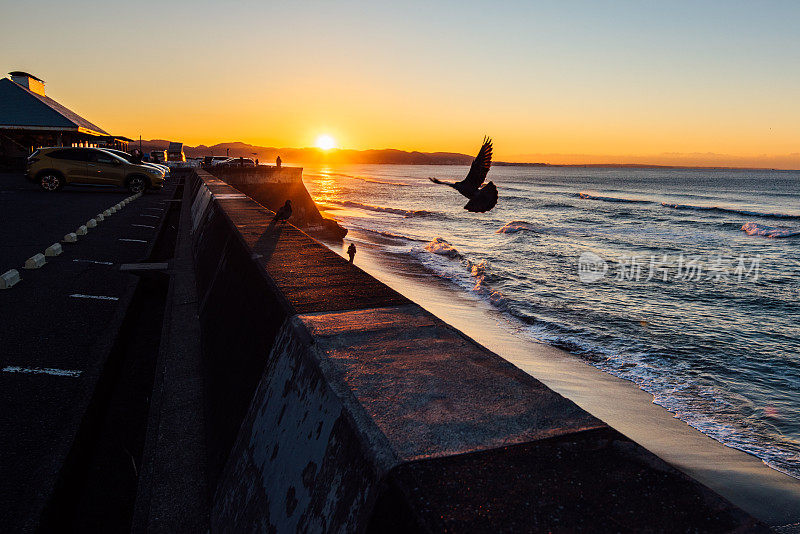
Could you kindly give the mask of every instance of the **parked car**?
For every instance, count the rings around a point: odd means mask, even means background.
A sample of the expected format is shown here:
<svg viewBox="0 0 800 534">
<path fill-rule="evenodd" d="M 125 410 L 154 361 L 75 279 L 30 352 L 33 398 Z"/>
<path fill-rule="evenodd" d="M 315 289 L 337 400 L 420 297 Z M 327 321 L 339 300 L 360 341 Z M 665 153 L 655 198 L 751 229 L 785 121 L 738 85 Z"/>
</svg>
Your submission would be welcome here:
<svg viewBox="0 0 800 534">
<path fill-rule="evenodd" d="M 150 161 L 157 163 L 165 163 L 167 160 L 167 154 L 166 150 L 155 150 L 150 152 Z"/>
<path fill-rule="evenodd" d="M 218 166 L 233 167 L 255 167 L 255 161 L 249 158 L 228 158 L 215 164 Z"/>
<path fill-rule="evenodd" d="M 214 166 L 224 161 L 231 159 L 229 156 L 206 156 L 204 159 L 204 165 L 209 166 Z"/>
<path fill-rule="evenodd" d="M 106 148 L 101 149 L 107 151 L 108 151 L 121 157 L 127 161 L 135 164 L 134 157 L 129 153 L 121 150 Z M 148 162 L 143 160 L 142 164 L 163 170 L 167 179 L 170 175 L 170 168 L 166 165 L 158 163 Z"/>
<path fill-rule="evenodd" d="M 131 163 L 117 155 L 102 149 L 91 148 L 50 147 L 37 149 L 28 159 L 26 173 L 27 178 L 38 183 L 46 191 L 55 191 L 67 184 L 75 183 L 113 185 L 122 186 L 134 193 L 141 192 L 148 188 L 159 189 L 163 186 L 165 174 L 162 170 L 145 165 L 139 165 Z"/>
</svg>

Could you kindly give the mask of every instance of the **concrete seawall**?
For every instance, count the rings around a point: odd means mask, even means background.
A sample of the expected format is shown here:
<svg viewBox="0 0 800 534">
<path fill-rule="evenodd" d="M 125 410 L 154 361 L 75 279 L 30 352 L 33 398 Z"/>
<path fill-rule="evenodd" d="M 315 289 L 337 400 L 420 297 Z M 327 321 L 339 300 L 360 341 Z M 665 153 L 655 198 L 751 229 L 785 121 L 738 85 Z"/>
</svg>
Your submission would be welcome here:
<svg viewBox="0 0 800 534">
<path fill-rule="evenodd" d="M 331 239 L 342 239 L 348 232 L 332 219 L 323 218 L 302 181 L 302 167 L 284 167 L 278 168 L 264 165 L 254 168 L 221 167 L 214 170 L 214 175 L 273 211 L 280 209 L 287 199 L 292 200 L 293 212 L 289 222 L 313 235 Z"/>
<path fill-rule="evenodd" d="M 762 531 L 766 528 L 733 505 L 681 473 L 525 373 L 354 266 L 291 225 L 271 224 L 273 213 L 215 177 L 199 170 L 187 183 L 192 192 L 191 229 L 197 284 L 205 379 L 212 531 L 503 531 L 578 530 Z"/>
</svg>

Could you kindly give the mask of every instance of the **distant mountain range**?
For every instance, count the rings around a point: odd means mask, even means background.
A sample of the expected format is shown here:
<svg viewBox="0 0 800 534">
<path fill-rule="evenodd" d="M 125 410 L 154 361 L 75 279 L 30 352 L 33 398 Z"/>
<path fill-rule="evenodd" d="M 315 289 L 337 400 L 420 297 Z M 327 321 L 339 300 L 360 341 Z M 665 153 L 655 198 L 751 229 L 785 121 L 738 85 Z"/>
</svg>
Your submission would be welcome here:
<svg viewBox="0 0 800 534">
<path fill-rule="evenodd" d="M 194 157 L 228 155 L 235 157 L 257 158 L 262 162 L 273 162 L 278 155 L 285 163 L 331 163 L 408 164 L 433 165 L 470 165 L 474 156 L 459 153 L 441 152 L 413 152 L 391 149 L 358 150 L 342 149 L 333 149 L 326 151 L 316 148 L 283 148 L 256 146 L 240 142 L 230 142 L 210 146 L 202 145 L 194 147 L 184 145 L 184 152 L 187 157 Z M 166 150 L 169 140 L 148 140 L 142 142 L 142 151 L 147 152 L 154 150 Z M 139 144 L 131 143 L 131 149 Z"/>
<path fill-rule="evenodd" d="M 184 152 L 187 157 L 222 156 L 258 158 L 261 163 L 273 163 L 278 155 L 286 164 L 336 164 L 351 163 L 374 164 L 440 165 L 469 165 L 475 156 L 459 153 L 406 151 L 391 149 L 356 150 L 348 149 L 332 149 L 327 151 L 317 148 L 283 148 L 258 146 L 240 142 L 229 142 L 210 146 L 200 145 L 195 147 L 184 145 Z M 498 166 L 615 168 L 693 168 L 716 169 L 743 169 L 776 168 L 780 167 L 761 167 L 757 165 L 747 164 L 737 166 L 713 165 L 680 165 L 637 163 L 583 163 L 561 164 L 509 162 L 496 161 L 492 164 Z M 154 150 L 166 150 L 170 141 L 157 139 L 142 141 L 142 148 L 145 153 Z M 138 141 L 130 145 L 131 150 L 138 145 Z"/>
</svg>

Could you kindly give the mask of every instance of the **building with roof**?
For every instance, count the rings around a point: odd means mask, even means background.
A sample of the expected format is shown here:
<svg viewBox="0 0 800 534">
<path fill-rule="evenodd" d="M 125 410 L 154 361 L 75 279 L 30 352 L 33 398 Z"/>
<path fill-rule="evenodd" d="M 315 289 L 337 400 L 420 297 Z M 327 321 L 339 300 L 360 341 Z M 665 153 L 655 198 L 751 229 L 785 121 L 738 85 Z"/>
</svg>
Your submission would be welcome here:
<svg viewBox="0 0 800 534">
<path fill-rule="evenodd" d="M 45 92 L 45 81 L 27 72 L 15 71 L 9 73 L 10 78 L 0 79 L 0 165 L 5 166 L 17 167 L 24 164 L 25 158 L 36 148 L 44 146 L 104 146 L 126 150 L 131 139 L 113 135 L 47 96 Z"/>
</svg>

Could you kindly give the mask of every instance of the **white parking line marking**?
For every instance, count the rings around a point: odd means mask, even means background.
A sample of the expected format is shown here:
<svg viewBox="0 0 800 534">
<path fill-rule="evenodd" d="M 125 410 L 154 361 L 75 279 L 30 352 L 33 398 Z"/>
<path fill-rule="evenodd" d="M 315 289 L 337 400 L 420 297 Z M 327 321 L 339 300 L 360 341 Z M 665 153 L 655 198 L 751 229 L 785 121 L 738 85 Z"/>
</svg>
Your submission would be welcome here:
<svg viewBox="0 0 800 534">
<path fill-rule="evenodd" d="M 151 210 L 164 211 L 164 209 L 163 208 L 151 207 L 145 207 L 147 208 L 142 208 L 146 210 Z"/>
<path fill-rule="evenodd" d="M 120 241 L 130 242 L 147 243 L 147 241 L 145 240 L 136 239 L 122 238 L 117 239 Z"/>
<path fill-rule="evenodd" d="M 70 297 L 77 298 L 93 299 L 100 300 L 108 300 L 115 301 L 119 300 L 118 297 L 105 296 L 97 295 L 75 294 L 71 294 Z"/>
<path fill-rule="evenodd" d="M 79 377 L 83 372 L 79 370 L 70 370 L 51 368 L 25 368 L 17 366 L 7 366 L 1 370 L 5 372 L 10 372 L 32 374 L 47 374 L 56 376 L 75 377 Z"/>
<path fill-rule="evenodd" d="M 136 227 L 140 227 L 145 228 L 155 229 L 155 226 L 138 224 L 132 224 L 132 226 Z"/>
<path fill-rule="evenodd" d="M 155 215 L 141 214 L 139 215 L 142 217 L 146 217 L 159 219 L 160 217 Z"/>
<path fill-rule="evenodd" d="M 113 265 L 113 262 L 100 261 L 84 259 L 73 259 L 73 262 L 86 263 L 98 264 L 105 265 Z"/>
</svg>

